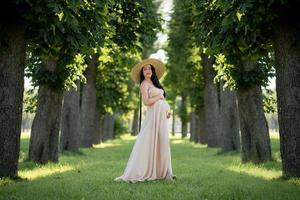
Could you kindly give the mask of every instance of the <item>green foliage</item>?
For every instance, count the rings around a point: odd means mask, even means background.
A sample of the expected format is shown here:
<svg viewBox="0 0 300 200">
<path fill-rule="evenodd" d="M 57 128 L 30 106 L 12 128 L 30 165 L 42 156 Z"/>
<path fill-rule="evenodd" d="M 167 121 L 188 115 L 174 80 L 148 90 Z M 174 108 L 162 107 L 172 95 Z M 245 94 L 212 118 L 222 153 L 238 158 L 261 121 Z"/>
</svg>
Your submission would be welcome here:
<svg viewBox="0 0 300 200">
<path fill-rule="evenodd" d="M 117 47 L 114 49 L 102 48 L 102 55 L 100 58 L 100 62 L 96 79 L 97 97 L 97 106 L 100 112 L 104 113 L 116 110 L 117 109 L 123 112 L 128 112 L 131 108 L 129 103 L 130 101 L 130 86 L 131 82 L 129 74 L 131 66 L 135 63 L 134 55 L 128 54 L 121 54 L 121 52 L 116 49 Z"/>
<path fill-rule="evenodd" d="M 101 49 L 100 64 L 97 73 L 97 96 L 98 108 L 101 113 L 116 111 L 123 112 L 125 113 L 135 108 L 138 104 L 138 95 L 139 88 L 134 86 L 134 84 L 130 78 L 130 71 L 133 65 L 137 62 L 144 56 L 146 57 L 150 55 L 153 48 L 153 44 L 156 39 L 156 34 L 161 28 L 160 19 L 160 15 L 156 13 L 157 7 L 151 0 L 127 1 L 120 1 L 110 1 L 109 13 L 108 15 L 107 30 L 108 30 L 104 45 Z"/>
<path fill-rule="evenodd" d="M 35 113 L 37 106 L 37 92 L 35 88 L 31 88 L 33 89 L 25 90 L 24 92 L 23 103 L 24 107 L 24 111 L 27 113 Z"/>
<path fill-rule="evenodd" d="M 272 65 L 272 51 L 270 35 L 272 34 L 272 27 L 270 24 L 274 18 L 274 14 L 270 12 L 270 8 L 272 1 L 229 1 L 214 0 L 206 1 L 203 0 L 199 1 L 193 1 L 194 25 L 194 35 L 199 46 L 206 49 L 206 53 L 214 56 L 217 55 L 218 65 L 217 69 L 218 75 L 218 79 L 222 78 L 229 87 L 247 87 L 253 85 L 266 85 L 268 79 L 274 72 L 274 65 Z M 244 59 L 249 60 L 257 60 L 259 68 L 247 72 L 242 68 L 242 63 Z"/>
<path fill-rule="evenodd" d="M 192 62 L 193 66 L 191 70 L 191 79 L 190 79 L 192 87 L 190 91 L 190 98 L 191 106 L 198 114 L 203 108 L 204 104 L 204 100 L 203 96 L 204 88 L 203 69 L 202 65 L 200 63 L 199 48 L 194 48 L 192 59 L 194 61 Z"/>
<path fill-rule="evenodd" d="M 28 53 L 27 56 L 25 74 L 27 77 L 32 79 L 32 83 L 34 87 L 38 87 L 40 85 L 47 85 L 53 88 L 62 88 L 67 89 L 71 87 L 76 87 L 75 81 L 78 80 L 85 81 L 85 77 L 83 75 L 84 69 L 85 71 L 86 66 L 84 62 L 84 56 L 80 54 L 75 55 L 72 62 L 64 66 L 60 66 L 54 71 L 50 71 L 42 67 L 43 63 L 39 57 L 35 57 L 30 53 Z"/>
<path fill-rule="evenodd" d="M 108 24 L 112 29 L 111 38 L 110 38 L 112 42 L 120 47 L 122 51 L 129 51 L 142 52 L 144 48 L 151 48 L 153 44 L 156 34 L 161 28 L 160 17 L 157 13 L 157 8 L 152 0 L 146 0 L 128 1 L 118 0 L 116 1 L 112 1 L 109 10 L 109 19 Z"/>
<path fill-rule="evenodd" d="M 164 83 L 167 87 L 167 93 L 170 94 L 175 103 L 176 96 L 188 96 L 194 109 L 199 110 L 202 106 L 203 88 L 202 67 L 200 64 L 199 48 L 196 48 L 195 39 L 192 33 L 192 12 L 191 1 L 182 1 L 176 0 L 174 3 L 174 11 L 172 14 L 172 20 L 170 21 L 169 40 L 167 49 L 168 57 L 168 64 L 167 66 L 168 72 Z M 180 117 L 182 121 L 188 121 L 188 117 L 187 104 L 182 107 L 182 106 L 178 109 Z"/>
<path fill-rule="evenodd" d="M 273 54 L 270 53 L 266 56 L 261 57 L 258 61 L 260 67 L 258 67 L 251 71 L 247 71 L 241 67 L 237 67 L 237 65 L 230 64 L 224 54 L 218 54 L 216 57 L 216 62 L 214 67 L 217 72 L 215 79 L 217 81 L 224 80 L 225 82 L 224 87 L 228 87 L 236 89 L 241 88 L 245 88 L 249 87 L 253 85 L 261 85 L 265 87 L 268 85 L 269 79 L 275 76 L 274 59 Z"/>
<path fill-rule="evenodd" d="M 32 8 L 23 14 L 23 19 L 25 24 L 29 47 L 27 51 L 28 59 L 26 71 L 26 75 L 32 78 L 34 86 L 43 85 L 47 85 L 53 88 L 62 88 L 66 89 L 73 85 L 77 79 L 83 79 L 83 74 L 84 68 L 83 61 L 84 57 L 81 55 L 89 55 L 94 53 L 96 47 L 103 45 L 106 32 L 106 28 L 107 6 L 108 0 L 87 0 L 83 1 L 79 0 L 73 0 L 71 1 L 19 1 L 26 4 Z M 57 61 L 57 66 L 54 70 L 50 71 L 44 68 L 42 63 L 51 60 Z"/>
<path fill-rule="evenodd" d="M 68 57 L 72 60 L 73 55 L 75 55 L 80 52 L 85 54 L 84 50 L 90 52 L 95 47 L 102 43 L 104 34 L 103 29 L 106 13 L 105 6 L 108 2 L 105 0 L 100 0 L 96 1 L 92 0 L 87 0 L 83 1 L 79 0 L 73 0 L 71 1 L 57 1 L 53 2 L 35 1 L 30 2 L 32 9 L 30 13 L 26 17 L 27 23 L 31 25 L 28 26 L 28 32 L 30 35 L 30 42 L 32 45 L 33 51 L 35 56 L 39 56 L 43 60 L 49 58 L 54 58 L 61 59 L 61 57 Z M 68 64 L 68 59 L 65 60 Z"/>
<path fill-rule="evenodd" d="M 114 138 L 116 138 L 121 137 L 119 136 L 125 133 L 129 132 L 129 128 L 127 123 L 123 123 L 129 119 L 124 115 L 117 114 L 115 118 L 114 129 Z"/>
<path fill-rule="evenodd" d="M 276 92 L 273 90 L 266 88 L 264 88 L 263 93 L 263 104 L 265 113 L 273 113 L 277 112 L 277 103 Z"/>
</svg>

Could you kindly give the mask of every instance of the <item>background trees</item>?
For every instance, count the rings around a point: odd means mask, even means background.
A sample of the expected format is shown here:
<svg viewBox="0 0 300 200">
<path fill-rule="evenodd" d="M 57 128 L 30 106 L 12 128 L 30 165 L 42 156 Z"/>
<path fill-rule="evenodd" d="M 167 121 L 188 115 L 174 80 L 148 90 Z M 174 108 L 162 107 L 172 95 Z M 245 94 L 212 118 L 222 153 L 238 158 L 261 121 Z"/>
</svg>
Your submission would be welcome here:
<svg viewBox="0 0 300 200">
<path fill-rule="evenodd" d="M 127 51 L 141 49 L 140 45 L 145 43 L 149 46 L 155 33 L 159 23 L 155 7 L 152 1 L 139 2 L 109 1 L 78 1 L 45 2 L 37 1 L 15 1 L 7 2 L 2 8 L 6 7 L 9 12 L 8 18 L 1 18 L 1 75 L 4 81 L 1 90 L 1 129 L 1 160 L 0 165 L 1 176 L 17 176 L 17 170 L 23 93 L 25 58 L 25 52 L 27 52 L 28 61 L 27 75 L 32 78 L 34 86 L 39 86 L 36 113 L 31 132 L 29 159 L 41 163 L 45 163 L 49 161 L 58 162 L 58 147 L 61 113 L 64 90 L 76 85 L 79 80 L 84 80 L 84 72 L 92 58 L 96 71 L 98 67 L 99 50 L 107 40 L 111 48 L 115 43 Z M 107 12 L 112 8 L 114 12 Z"/>
<path fill-rule="evenodd" d="M 30 137 L 29 159 L 37 163 L 58 162 L 60 145 L 60 150 L 78 151 L 80 147 L 91 147 L 95 144 L 111 139 L 124 130 L 123 128 L 132 125 L 132 134 L 137 135 L 138 89 L 129 79 L 129 72 L 132 65 L 142 59 L 149 57 L 155 49 L 156 34 L 161 28 L 161 21 L 157 9 L 160 3 L 149 0 L 129 1 L 120 1 L 100 0 L 47 2 L 26 0 L 1 2 L 0 40 L 0 177 L 17 176 L 23 100 L 24 69 L 26 65 L 26 76 L 30 77 L 38 92 L 31 107 L 36 109 Z M 265 89 L 270 78 L 276 74 L 280 141 L 284 176 L 299 176 L 299 82 L 299 65 L 300 47 L 298 37 L 300 31 L 296 3 L 284 1 L 213 1 L 195 0 L 182 1 L 174 0 L 174 8 L 168 29 L 169 39 L 166 49 L 168 54 L 167 73 L 164 83 L 173 112 L 173 123 L 177 115 L 181 121 L 181 131 L 183 139 L 190 131 L 190 140 L 214 147 L 218 147 L 225 151 L 241 149 L 241 161 L 259 163 L 271 160 L 271 152 L 268 126 L 265 115 L 270 109 L 271 102 Z M 174 122 L 172 131 L 174 135 Z"/>
<path fill-rule="evenodd" d="M 299 112 L 295 112 L 298 108 L 299 102 L 294 101 L 299 87 L 294 83 L 300 81 L 294 76 L 299 71 L 297 55 L 299 45 L 294 36 L 299 32 L 299 22 L 294 20 L 298 17 L 294 9 L 296 4 L 293 2 L 271 1 L 247 1 L 241 2 L 219 1 L 194 1 L 194 9 L 198 31 L 198 35 L 210 54 L 214 55 L 221 53 L 225 55 L 228 65 L 224 65 L 223 69 L 217 71 L 229 85 L 231 82 L 237 88 L 237 92 L 239 103 L 239 111 L 242 139 L 242 157 L 243 161 L 251 161 L 258 162 L 270 159 L 270 150 L 266 123 L 262 108 L 262 98 L 260 85 L 265 85 L 267 79 L 272 73 L 272 65 L 270 59 L 275 51 L 275 61 L 277 84 L 277 90 L 279 117 L 279 122 L 281 141 L 281 147 L 283 163 L 283 171 L 286 176 L 299 176 L 299 171 L 296 170 L 297 161 L 296 144 L 288 145 L 291 140 L 296 141 L 294 136 L 299 133 L 291 123 L 298 124 Z M 288 74 L 290 70 L 293 71 L 292 81 L 285 82 L 283 77 Z M 294 41 L 292 48 L 289 44 L 290 41 Z M 251 108 L 251 101 L 256 110 Z M 284 96 L 280 95 L 284 89 Z M 292 99 L 293 103 L 286 99 Z M 289 109 L 292 104 L 293 110 Z M 294 91 L 293 94 L 287 91 Z M 283 62 L 282 63 L 282 59 L 287 59 Z M 254 111 L 256 114 L 250 114 Z M 281 40 L 284 36 L 285 40 Z M 292 65 L 291 60 L 294 60 Z M 250 137 L 252 142 L 249 142 Z M 287 117 L 289 122 L 286 121 Z"/>
</svg>

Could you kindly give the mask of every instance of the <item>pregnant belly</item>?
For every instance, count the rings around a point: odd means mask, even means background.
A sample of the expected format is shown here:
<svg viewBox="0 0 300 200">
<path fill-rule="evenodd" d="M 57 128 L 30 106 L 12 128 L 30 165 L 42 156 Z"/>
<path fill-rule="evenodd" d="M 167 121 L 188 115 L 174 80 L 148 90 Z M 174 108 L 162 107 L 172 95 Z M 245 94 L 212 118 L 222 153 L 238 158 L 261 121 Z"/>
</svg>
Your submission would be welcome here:
<svg viewBox="0 0 300 200">
<path fill-rule="evenodd" d="M 165 111 L 170 111 L 170 107 L 166 100 L 157 100 L 159 101 L 155 102 L 154 106 L 161 106 L 164 112 Z M 159 105 L 160 104 L 162 105 Z"/>
<path fill-rule="evenodd" d="M 164 100 L 165 107 L 166 111 L 170 111 L 170 107 L 166 100 Z"/>
</svg>

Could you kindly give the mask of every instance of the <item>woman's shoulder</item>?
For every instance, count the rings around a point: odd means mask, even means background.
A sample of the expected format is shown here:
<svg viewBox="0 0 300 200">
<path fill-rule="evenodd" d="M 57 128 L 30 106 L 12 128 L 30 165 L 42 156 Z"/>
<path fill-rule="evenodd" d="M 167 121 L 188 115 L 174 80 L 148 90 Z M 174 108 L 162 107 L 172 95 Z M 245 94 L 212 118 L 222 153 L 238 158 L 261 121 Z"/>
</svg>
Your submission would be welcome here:
<svg viewBox="0 0 300 200">
<path fill-rule="evenodd" d="M 142 81 L 141 85 L 140 83 L 140 88 L 146 88 L 147 89 L 153 86 L 153 85 L 148 82 L 144 80 L 145 81 Z"/>
</svg>

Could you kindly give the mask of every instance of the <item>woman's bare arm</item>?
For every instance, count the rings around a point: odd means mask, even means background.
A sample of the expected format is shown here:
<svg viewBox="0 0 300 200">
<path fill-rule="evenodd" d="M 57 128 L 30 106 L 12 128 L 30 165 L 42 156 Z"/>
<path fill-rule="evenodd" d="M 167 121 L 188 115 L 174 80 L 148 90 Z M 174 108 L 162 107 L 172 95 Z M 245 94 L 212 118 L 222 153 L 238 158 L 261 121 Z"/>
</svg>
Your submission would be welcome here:
<svg viewBox="0 0 300 200">
<path fill-rule="evenodd" d="M 150 98 L 148 94 L 148 90 L 150 86 L 150 85 L 143 83 L 142 83 L 140 87 L 140 91 L 141 89 L 143 103 L 148 106 L 152 105 L 153 104 L 157 101 L 161 99 L 164 99 L 164 96 L 161 94 L 154 97 Z"/>
</svg>

